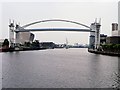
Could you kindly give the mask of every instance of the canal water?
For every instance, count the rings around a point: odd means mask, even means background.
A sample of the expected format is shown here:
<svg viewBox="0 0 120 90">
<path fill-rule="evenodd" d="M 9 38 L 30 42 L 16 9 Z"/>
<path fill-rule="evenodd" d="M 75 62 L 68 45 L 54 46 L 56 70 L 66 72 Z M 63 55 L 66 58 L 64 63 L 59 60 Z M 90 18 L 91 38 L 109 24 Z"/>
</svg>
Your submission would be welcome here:
<svg viewBox="0 0 120 90">
<path fill-rule="evenodd" d="M 115 80 L 117 79 L 116 73 L 118 72 L 118 57 L 109 56 L 94 54 L 87 52 L 87 49 L 49 49 L 47 50 L 32 51 L 28 51 L 12 52 L 13 53 L 8 52 L 4 53 L 0 53 L 2 57 L 2 87 L 5 88 L 108 88 L 112 87 L 116 84 Z"/>
</svg>

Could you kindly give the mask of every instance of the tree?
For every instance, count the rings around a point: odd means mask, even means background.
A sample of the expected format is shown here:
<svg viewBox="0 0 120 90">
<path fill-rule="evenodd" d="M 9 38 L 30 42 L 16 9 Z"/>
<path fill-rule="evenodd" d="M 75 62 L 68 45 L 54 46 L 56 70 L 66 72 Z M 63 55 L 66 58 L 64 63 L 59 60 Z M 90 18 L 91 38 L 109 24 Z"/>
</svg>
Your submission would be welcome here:
<svg viewBox="0 0 120 90">
<path fill-rule="evenodd" d="M 38 47 L 39 47 L 39 41 L 37 40 L 35 40 L 35 46 Z"/>
<path fill-rule="evenodd" d="M 120 44 L 115 44 L 113 47 L 115 52 L 120 52 Z"/>
<path fill-rule="evenodd" d="M 24 45 L 26 47 L 30 47 L 31 43 L 30 45 L 30 42 L 25 42 Z"/>
<path fill-rule="evenodd" d="M 2 45 L 4 48 L 4 46 L 8 46 L 9 48 L 9 43 L 8 39 L 5 39 Z"/>
<path fill-rule="evenodd" d="M 32 47 L 35 48 L 40 48 L 40 44 L 38 40 L 36 40 L 32 43 Z"/>
</svg>

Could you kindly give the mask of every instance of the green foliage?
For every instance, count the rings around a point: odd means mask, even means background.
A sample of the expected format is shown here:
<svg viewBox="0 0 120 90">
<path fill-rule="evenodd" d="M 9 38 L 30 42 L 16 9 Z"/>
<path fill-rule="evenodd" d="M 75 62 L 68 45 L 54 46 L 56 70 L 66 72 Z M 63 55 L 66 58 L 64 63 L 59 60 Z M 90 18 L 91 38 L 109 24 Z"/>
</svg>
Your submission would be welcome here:
<svg viewBox="0 0 120 90">
<path fill-rule="evenodd" d="M 119 52 L 120 52 L 120 44 L 104 44 L 106 45 L 102 45 L 103 50 L 106 51 Z"/>
<path fill-rule="evenodd" d="M 32 44 L 33 47 L 35 47 L 39 48 L 40 47 L 39 42 L 38 40 L 35 40 Z"/>
<path fill-rule="evenodd" d="M 30 47 L 31 43 L 30 45 L 30 42 L 25 42 L 24 45 L 26 47 Z"/>
<path fill-rule="evenodd" d="M 33 50 L 33 48 L 37 49 L 35 48 L 40 48 L 39 42 L 40 41 L 36 40 L 35 41 L 31 43 L 29 42 L 25 42 L 24 45 L 25 48 L 32 48 Z"/>
</svg>

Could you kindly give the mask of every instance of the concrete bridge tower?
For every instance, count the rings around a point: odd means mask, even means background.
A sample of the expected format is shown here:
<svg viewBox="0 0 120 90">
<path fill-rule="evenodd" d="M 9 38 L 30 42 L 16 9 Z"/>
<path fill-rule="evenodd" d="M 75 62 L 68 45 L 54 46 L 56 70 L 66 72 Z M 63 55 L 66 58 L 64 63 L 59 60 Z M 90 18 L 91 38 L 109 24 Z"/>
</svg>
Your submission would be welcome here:
<svg viewBox="0 0 120 90">
<path fill-rule="evenodd" d="M 96 31 L 94 32 L 90 32 L 90 43 L 89 41 L 90 45 L 90 48 L 93 49 L 97 50 L 100 46 L 100 28 L 101 24 L 100 26 L 101 20 L 99 20 L 98 24 L 97 22 L 97 18 L 94 23 L 92 23 L 90 27 L 91 27 L 92 31 Z"/>
<path fill-rule="evenodd" d="M 20 44 L 20 39 L 19 41 L 20 37 L 20 33 L 18 32 L 16 32 L 15 39 L 15 43 L 18 48 Z M 19 31 L 21 27 L 20 27 L 17 23 L 15 27 L 16 31 Z"/>
<path fill-rule="evenodd" d="M 17 24 L 15 25 L 13 20 L 12 23 L 10 19 L 9 30 L 9 35 L 10 43 L 10 47 L 14 47 L 13 48 L 16 46 L 19 46 L 19 33 L 14 31 L 19 31 L 20 26 Z"/>
<path fill-rule="evenodd" d="M 10 19 L 9 26 L 9 36 L 10 46 L 13 47 L 14 47 L 14 36 L 15 34 L 14 29 L 15 31 L 14 21 L 10 22 L 12 21 Z"/>
</svg>

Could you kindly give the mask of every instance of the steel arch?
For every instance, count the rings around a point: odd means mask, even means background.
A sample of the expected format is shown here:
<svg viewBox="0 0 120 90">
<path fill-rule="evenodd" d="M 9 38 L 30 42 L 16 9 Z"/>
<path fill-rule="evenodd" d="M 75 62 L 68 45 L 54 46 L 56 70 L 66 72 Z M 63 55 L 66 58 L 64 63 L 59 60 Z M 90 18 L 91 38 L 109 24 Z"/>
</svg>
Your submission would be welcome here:
<svg viewBox="0 0 120 90">
<path fill-rule="evenodd" d="M 83 26 L 90 29 L 91 31 L 92 29 L 90 27 L 84 24 L 83 24 L 73 21 L 60 19 L 49 19 L 47 20 L 43 20 L 30 23 L 22 26 L 22 28 L 26 28 L 27 27 L 38 23 L 47 22 L 55 21 L 68 22 L 72 23 Z"/>
</svg>

